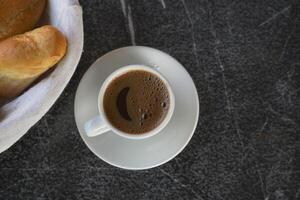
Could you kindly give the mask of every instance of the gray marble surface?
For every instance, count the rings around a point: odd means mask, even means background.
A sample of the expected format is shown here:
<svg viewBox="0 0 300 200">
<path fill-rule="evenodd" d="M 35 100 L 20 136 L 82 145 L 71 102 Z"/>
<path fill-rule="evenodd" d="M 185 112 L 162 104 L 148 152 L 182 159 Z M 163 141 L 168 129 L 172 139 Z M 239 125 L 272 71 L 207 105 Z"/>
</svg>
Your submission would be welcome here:
<svg viewBox="0 0 300 200">
<path fill-rule="evenodd" d="M 121 0 L 81 0 L 84 13 L 85 37 L 84 51 L 76 72 L 69 84 L 57 102 L 43 118 L 19 141 L 8 150 L 0 155 L 0 199 L 40 199 L 165 199 L 242 200 L 285 200 L 300 199 L 300 140 L 300 21 L 299 1 L 277 0 L 214 0 L 141 0 L 137 1 Z M 96 157 L 83 143 L 76 128 L 73 113 L 73 102 L 76 89 L 83 74 L 97 58 L 114 49 L 134 44 L 149 46 L 165 51 L 179 60 L 193 77 L 198 90 L 200 101 L 200 117 L 197 129 L 191 141 L 184 151 L 171 161 L 155 169 L 140 171 L 129 171 L 112 167 Z"/>
</svg>

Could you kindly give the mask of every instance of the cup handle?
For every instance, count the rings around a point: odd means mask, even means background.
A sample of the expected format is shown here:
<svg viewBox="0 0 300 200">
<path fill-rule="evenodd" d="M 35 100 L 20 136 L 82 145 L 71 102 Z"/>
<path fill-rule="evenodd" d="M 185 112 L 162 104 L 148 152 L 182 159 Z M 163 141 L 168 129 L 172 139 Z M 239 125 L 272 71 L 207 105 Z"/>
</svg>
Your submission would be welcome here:
<svg viewBox="0 0 300 200">
<path fill-rule="evenodd" d="M 84 124 L 84 128 L 86 133 L 88 137 L 93 137 L 104 133 L 110 130 L 110 129 L 100 116 L 96 116 L 91 119 Z"/>
</svg>

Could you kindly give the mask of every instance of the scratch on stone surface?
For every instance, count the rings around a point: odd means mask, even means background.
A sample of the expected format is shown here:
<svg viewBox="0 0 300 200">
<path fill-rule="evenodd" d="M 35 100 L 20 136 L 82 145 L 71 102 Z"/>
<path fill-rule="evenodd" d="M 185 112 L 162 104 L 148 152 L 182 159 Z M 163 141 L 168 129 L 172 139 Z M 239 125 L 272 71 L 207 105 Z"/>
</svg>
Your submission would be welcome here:
<svg viewBox="0 0 300 200">
<path fill-rule="evenodd" d="M 290 171 L 277 172 L 276 174 L 288 175 L 295 174 L 299 174 L 300 172 L 300 171 L 294 171 L 288 170 Z"/>
<path fill-rule="evenodd" d="M 45 133 L 49 136 L 51 135 L 48 122 L 47 119 L 47 114 L 46 114 L 43 119 L 42 121 L 44 122 L 45 130 L 46 128 Z M 37 145 L 40 145 L 44 150 L 45 146 L 45 143 L 43 143 L 40 132 L 38 130 L 38 136 L 37 136 L 39 140 L 39 144 Z M 49 164 L 47 162 L 47 168 L 49 168 Z"/>
<path fill-rule="evenodd" d="M 275 172 L 277 171 L 279 166 L 280 166 L 280 161 L 277 161 L 276 163 L 272 165 L 270 171 L 269 169 L 268 173 L 265 178 L 265 183 L 270 182 L 272 181 L 272 177 L 274 174 L 278 174 Z M 265 187 L 265 190 L 267 190 L 267 187 Z"/>
<path fill-rule="evenodd" d="M 86 169 L 91 170 L 99 171 L 98 170 L 100 171 L 103 170 L 111 170 L 111 168 L 107 167 L 100 167 L 88 166 L 79 170 L 88 170 Z"/>
<path fill-rule="evenodd" d="M 282 99 L 286 102 L 291 105 L 293 105 L 292 96 L 300 90 L 300 88 L 296 88 L 295 90 L 292 86 L 294 84 L 289 84 L 293 81 L 292 78 L 295 74 L 295 64 L 297 65 L 298 63 L 294 63 L 292 64 L 291 65 L 291 69 L 288 71 L 286 76 L 287 80 L 288 81 L 284 81 L 280 79 L 276 82 L 276 90 L 281 94 L 277 97 L 273 99 L 275 100 Z M 283 57 L 286 46 L 285 44 L 285 46 L 283 49 L 282 56 L 280 57 Z M 285 40 L 288 41 L 289 39 Z M 293 90 L 293 91 L 290 90 L 294 89 Z M 286 99 L 287 97 L 287 101 Z"/>
<path fill-rule="evenodd" d="M 58 167 L 48 167 L 44 168 L 17 168 L 19 169 L 13 168 L 0 168 L 0 170 L 9 171 L 17 171 L 15 170 L 20 171 L 44 171 L 42 172 L 47 171 L 64 171 L 65 169 Z M 75 170 L 82 171 L 98 171 L 109 170 L 107 171 L 111 170 L 111 168 L 105 167 L 96 167 L 89 166 L 82 168 L 78 168 Z"/>
<path fill-rule="evenodd" d="M 191 15 L 189 11 L 185 2 L 185 0 L 181 0 L 181 1 L 183 5 L 188 19 L 191 26 L 192 32 L 193 48 L 193 52 L 198 68 L 199 66 L 199 60 L 197 52 L 197 47 L 195 37 L 194 30 L 194 26 L 193 22 L 191 18 Z"/>
<path fill-rule="evenodd" d="M 300 91 L 300 88 L 298 88 L 292 91 L 289 91 L 288 87 L 287 89 L 286 87 L 287 91 L 287 93 L 288 97 L 287 95 L 288 101 L 288 103 L 292 105 L 293 104 L 292 101 L 291 96 L 295 94 Z M 281 94 L 281 95 L 273 99 L 276 100 L 284 98 L 284 94 Z"/>
<path fill-rule="evenodd" d="M 136 46 L 135 33 L 134 27 L 133 23 L 132 14 L 131 6 L 129 4 L 127 7 L 126 2 L 125 0 L 120 0 L 121 5 L 123 14 L 126 20 L 127 20 L 129 32 L 131 40 L 132 45 Z"/>
<path fill-rule="evenodd" d="M 165 9 L 166 8 L 166 4 L 165 4 L 164 0 L 160 0 L 161 3 L 163 8 Z"/>
<path fill-rule="evenodd" d="M 178 181 L 179 180 L 174 177 L 169 173 L 162 169 L 160 169 L 161 172 L 166 175 L 176 183 L 180 184 L 182 187 L 186 187 L 188 186 L 184 184 Z"/>
<path fill-rule="evenodd" d="M 240 161 L 241 163 L 245 163 L 244 162 L 249 154 L 250 154 L 251 150 L 253 150 L 253 147 L 248 148 L 250 147 L 246 148 L 246 150 L 243 156 Z"/>
<path fill-rule="evenodd" d="M 23 180 L 29 180 L 25 178 L 25 179 L 18 180 L 18 181 L 6 186 L 5 189 L 6 190 L 0 190 L 0 194 L 1 194 L 8 191 L 10 189 L 16 186 L 18 186 L 18 183 Z"/>
<path fill-rule="evenodd" d="M 281 120 L 285 122 L 288 122 L 296 126 L 298 126 L 298 124 L 292 119 L 282 114 L 277 111 L 276 111 L 272 108 L 271 104 L 268 104 L 268 110 L 270 111 L 277 116 L 280 117 Z"/>
<path fill-rule="evenodd" d="M 174 158 L 174 160 L 179 167 L 180 165 L 180 164 L 177 158 Z"/>
<path fill-rule="evenodd" d="M 127 17 L 126 4 L 125 0 L 120 0 L 121 5 L 122 9 L 122 10 L 124 17 Z"/>
<path fill-rule="evenodd" d="M 129 30 L 131 38 L 131 42 L 133 46 L 134 45 L 135 47 L 136 43 L 135 38 L 135 34 L 133 22 L 132 17 L 131 7 L 132 6 L 128 5 L 128 16 L 127 14 L 128 22 Z"/>
<path fill-rule="evenodd" d="M 294 126 L 298 126 L 298 124 L 292 119 L 285 116 L 282 116 L 281 119 L 283 121 L 288 122 L 294 125 Z"/>
<path fill-rule="evenodd" d="M 260 132 L 264 132 L 263 131 L 268 122 L 268 118 L 266 118 L 266 119 L 260 130 Z"/>
<path fill-rule="evenodd" d="M 288 45 L 289 41 L 290 40 L 292 35 L 293 35 L 294 32 L 296 27 L 296 23 L 295 23 L 291 31 L 287 37 L 284 44 L 281 54 L 279 58 L 279 60 L 283 60 L 282 59 L 285 53 L 287 45 Z"/>
<path fill-rule="evenodd" d="M 10 167 L 7 168 L 3 167 L 5 168 L 0 168 L 0 170 L 7 171 L 38 171 L 42 172 L 53 171 L 63 171 L 66 169 L 58 167 L 53 167 L 37 168 L 17 168 L 19 169 L 14 168 L 10 168 Z M 104 167 L 93 167 L 90 166 L 82 168 L 78 168 L 75 170 L 82 171 L 101 171 L 106 170 L 110 171 L 111 169 L 112 168 Z"/>
<path fill-rule="evenodd" d="M 264 199 L 268 199 L 268 195 L 267 197 L 265 190 L 265 185 L 260 171 L 258 169 L 257 172 L 259 177 L 261 188 L 262 194 L 263 192 Z"/>
<path fill-rule="evenodd" d="M 231 37 L 234 37 L 234 35 L 232 31 L 233 28 L 232 27 L 229 23 L 227 17 L 226 19 L 226 24 L 228 28 L 228 31 Z"/>
<path fill-rule="evenodd" d="M 46 129 L 48 135 L 50 135 L 48 122 L 46 118 L 46 117 L 45 115 L 43 122 L 44 120 L 44 122 Z"/>
<path fill-rule="evenodd" d="M 276 89 L 281 96 L 283 96 L 287 93 L 289 89 L 288 86 L 289 86 L 287 81 L 282 80 L 278 80 L 276 83 Z"/>
<path fill-rule="evenodd" d="M 219 51 L 216 45 L 215 48 L 215 58 L 217 59 L 219 67 L 220 67 L 222 74 L 222 80 L 224 88 L 224 91 L 226 99 L 227 104 L 227 108 L 231 115 L 231 104 L 230 102 L 228 93 L 227 88 L 226 80 L 224 72 L 224 66 L 221 60 Z M 209 17 L 210 25 L 210 31 L 213 36 L 215 40 L 215 45 L 219 44 L 220 42 L 218 38 L 217 37 L 215 29 L 213 23 L 211 19 L 211 17 Z"/>
<path fill-rule="evenodd" d="M 0 170 L 11 170 L 16 171 L 14 170 L 23 171 L 49 171 L 56 170 L 56 168 L 17 168 L 19 169 L 13 168 L 0 168 Z"/>
<path fill-rule="evenodd" d="M 158 169 L 169 178 L 175 183 L 179 184 L 182 187 L 187 189 L 191 192 L 198 198 L 196 199 L 204 200 L 197 192 L 190 187 L 182 183 L 177 179 L 174 177 L 169 173 L 162 169 Z"/>
<path fill-rule="evenodd" d="M 239 139 L 244 150 L 244 142 L 242 140 L 241 133 L 240 135 L 241 130 L 238 123 L 236 115 L 236 112 L 233 111 L 232 113 L 233 115 L 234 125 Z"/>
<path fill-rule="evenodd" d="M 215 40 L 215 58 L 217 59 L 220 70 L 221 68 L 222 77 L 222 81 L 224 89 L 224 93 L 226 101 L 227 107 L 230 116 L 231 115 L 232 115 L 234 123 L 235 128 L 240 141 L 243 148 L 244 148 L 244 144 L 242 140 L 242 138 L 240 132 L 241 131 L 238 124 L 236 117 L 236 114 L 233 110 L 232 112 L 232 106 L 228 92 L 228 88 L 226 83 L 226 79 L 224 71 L 225 71 L 223 63 L 221 59 L 219 51 L 217 46 L 220 42 L 220 41 L 217 37 L 215 28 L 210 15 L 209 14 L 210 30 L 210 31 L 213 36 Z"/>
<path fill-rule="evenodd" d="M 260 27 L 268 23 L 273 20 L 278 16 L 281 14 L 282 14 L 288 11 L 291 7 L 291 5 L 290 5 L 286 7 L 280 11 L 272 15 L 273 16 L 269 18 L 260 24 L 259 27 Z"/>
</svg>

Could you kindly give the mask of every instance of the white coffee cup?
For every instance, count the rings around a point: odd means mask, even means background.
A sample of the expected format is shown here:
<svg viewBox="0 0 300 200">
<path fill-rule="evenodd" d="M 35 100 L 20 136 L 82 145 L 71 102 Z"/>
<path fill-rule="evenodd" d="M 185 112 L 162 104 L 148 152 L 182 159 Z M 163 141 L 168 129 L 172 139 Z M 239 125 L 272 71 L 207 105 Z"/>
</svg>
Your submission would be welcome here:
<svg viewBox="0 0 300 200">
<path fill-rule="evenodd" d="M 99 135 L 109 131 L 111 131 L 123 137 L 130 139 L 142 139 L 147 138 L 154 135 L 158 133 L 167 125 L 171 118 L 173 114 L 175 106 L 175 99 L 170 85 L 166 79 L 157 71 L 159 70 L 143 65 L 129 65 L 120 68 L 108 76 L 101 87 L 98 97 L 98 108 L 99 114 L 86 122 L 84 126 L 85 131 L 87 136 L 91 137 Z M 160 124 L 160 125 L 148 132 L 143 133 L 139 134 L 133 134 L 127 133 L 118 129 L 111 124 L 107 118 L 103 106 L 103 100 L 105 92 L 110 83 L 118 77 L 133 70 L 141 70 L 146 71 L 152 73 L 156 75 L 163 81 L 166 86 L 169 93 L 170 105 L 167 114 L 164 119 Z"/>
</svg>

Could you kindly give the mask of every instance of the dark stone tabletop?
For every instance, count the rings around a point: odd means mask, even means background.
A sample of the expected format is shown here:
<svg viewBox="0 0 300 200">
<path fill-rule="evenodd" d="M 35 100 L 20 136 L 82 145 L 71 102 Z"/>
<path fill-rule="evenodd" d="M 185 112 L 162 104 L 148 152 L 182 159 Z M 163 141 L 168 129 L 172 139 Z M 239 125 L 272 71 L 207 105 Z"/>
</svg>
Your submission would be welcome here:
<svg viewBox="0 0 300 200">
<path fill-rule="evenodd" d="M 85 35 L 84 51 L 76 72 L 66 89 L 53 107 L 25 136 L 9 149 L 0 155 L 0 199 L 36 199 L 40 200 L 49 199 L 151 199 L 252 200 L 287 200 L 300 199 L 300 12 L 299 1 L 279 0 L 145 0 L 134 1 L 124 0 L 82 0 Z M 195 134 L 186 148 L 173 160 L 157 168 L 139 171 L 130 171 L 116 168 L 97 158 L 85 145 L 76 128 L 73 111 L 75 91 L 84 73 L 97 58 L 114 49 L 130 45 L 140 45 L 149 46 L 165 51 L 180 61 L 192 76 L 197 87 L 200 101 L 200 118 Z"/>
</svg>

